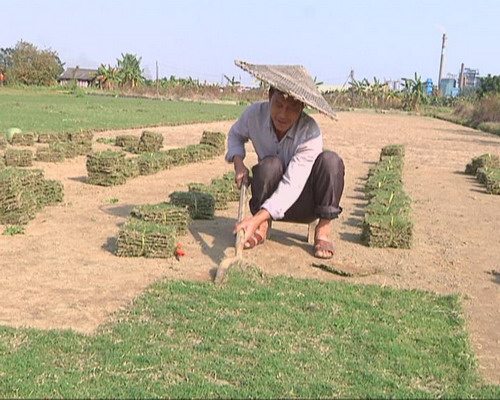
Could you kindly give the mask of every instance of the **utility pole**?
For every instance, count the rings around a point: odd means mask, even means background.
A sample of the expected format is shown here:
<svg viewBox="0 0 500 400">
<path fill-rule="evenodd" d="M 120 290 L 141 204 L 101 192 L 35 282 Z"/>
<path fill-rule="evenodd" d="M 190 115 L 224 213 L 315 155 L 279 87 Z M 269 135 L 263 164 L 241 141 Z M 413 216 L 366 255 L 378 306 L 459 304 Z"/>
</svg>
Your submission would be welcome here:
<svg viewBox="0 0 500 400">
<path fill-rule="evenodd" d="M 351 69 L 350 72 L 349 79 L 351 87 L 350 88 L 351 106 L 352 107 L 353 107 L 354 93 L 354 85 L 353 85 L 355 80 L 354 77 L 354 69 Z"/>
<path fill-rule="evenodd" d="M 158 61 L 156 61 L 156 95 L 158 99 L 159 97 L 159 72 Z"/>
<path fill-rule="evenodd" d="M 442 81 L 445 65 L 445 51 L 447 36 L 446 34 L 443 34 L 442 39 L 442 45 L 440 63 L 439 73 L 438 80 L 438 88 L 441 95 L 443 95 L 442 85 L 441 84 L 441 79 Z"/>
</svg>

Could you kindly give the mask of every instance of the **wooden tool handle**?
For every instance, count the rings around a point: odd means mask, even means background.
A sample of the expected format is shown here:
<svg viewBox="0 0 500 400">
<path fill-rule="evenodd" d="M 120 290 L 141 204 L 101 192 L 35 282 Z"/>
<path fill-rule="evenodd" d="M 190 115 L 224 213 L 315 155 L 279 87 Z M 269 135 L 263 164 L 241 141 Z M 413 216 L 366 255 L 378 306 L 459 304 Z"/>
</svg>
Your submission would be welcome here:
<svg viewBox="0 0 500 400">
<path fill-rule="evenodd" d="M 248 187 L 246 183 L 242 182 L 240 189 L 240 194 L 238 212 L 238 223 L 242 221 L 245 218 L 246 202 Z M 244 243 L 245 232 L 241 229 L 236 233 L 235 248 L 235 254 L 237 258 L 242 258 Z"/>
</svg>

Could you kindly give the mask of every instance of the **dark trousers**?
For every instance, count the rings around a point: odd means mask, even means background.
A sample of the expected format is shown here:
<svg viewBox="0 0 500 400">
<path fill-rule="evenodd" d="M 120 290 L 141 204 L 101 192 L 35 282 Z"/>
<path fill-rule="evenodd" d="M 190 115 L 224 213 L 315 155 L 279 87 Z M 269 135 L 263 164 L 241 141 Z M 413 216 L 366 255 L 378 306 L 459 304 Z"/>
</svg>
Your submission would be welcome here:
<svg viewBox="0 0 500 400">
<path fill-rule="evenodd" d="M 342 160 L 334 151 L 323 151 L 316 159 L 309 177 L 301 194 L 294 204 L 287 210 L 282 221 L 302 223 L 309 223 L 318 218 L 333 219 L 338 217 L 342 210 L 339 205 L 344 185 L 344 164 Z M 251 186 L 252 196 L 250 203 L 251 214 L 256 214 L 260 209 L 262 204 L 274 193 L 285 171 L 283 163 L 279 158 L 271 156 L 263 159 L 252 168 L 252 182 Z"/>
</svg>

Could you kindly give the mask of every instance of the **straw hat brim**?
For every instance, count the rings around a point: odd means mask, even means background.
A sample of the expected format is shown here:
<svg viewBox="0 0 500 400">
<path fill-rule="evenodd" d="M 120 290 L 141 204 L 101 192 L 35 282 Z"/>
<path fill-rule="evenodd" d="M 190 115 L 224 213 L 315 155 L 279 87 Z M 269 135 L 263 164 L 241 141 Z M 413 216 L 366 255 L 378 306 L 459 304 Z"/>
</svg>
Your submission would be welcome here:
<svg viewBox="0 0 500 400">
<path fill-rule="evenodd" d="M 235 64 L 239 67 L 253 75 L 254 77 L 291 96 L 302 102 L 306 105 L 335 120 L 337 120 L 336 114 L 322 95 L 317 88 L 312 78 L 304 67 L 300 65 L 261 65 L 251 64 L 244 61 L 235 60 Z"/>
</svg>

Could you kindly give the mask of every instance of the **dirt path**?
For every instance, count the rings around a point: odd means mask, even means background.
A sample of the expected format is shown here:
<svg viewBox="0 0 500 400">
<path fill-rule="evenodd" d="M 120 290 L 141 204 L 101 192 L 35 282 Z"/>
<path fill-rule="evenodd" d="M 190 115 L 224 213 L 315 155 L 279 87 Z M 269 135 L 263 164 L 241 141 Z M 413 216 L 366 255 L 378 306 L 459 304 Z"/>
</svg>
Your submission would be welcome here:
<svg viewBox="0 0 500 400">
<path fill-rule="evenodd" d="M 321 116 L 315 116 L 325 136 L 325 147 L 336 150 L 343 158 L 346 165 L 346 185 L 342 203 L 345 211 L 335 224 L 333 234 L 338 253 L 331 265 L 356 271 L 377 269 L 378 273 L 362 277 L 343 278 L 312 267 L 313 258 L 309 247 L 304 241 L 307 229 L 305 225 L 278 223 L 273 224 L 272 239 L 262 247 L 245 253 L 245 257 L 270 274 L 285 274 L 296 277 L 346 281 L 403 288 L 417 288 L 444 293 L 462 293 L 473 346 L 478 355 L 481 373 L 492 382 L 500 384 L 500 278 L 490 272 L 500 270 L 500 237 L 497 232 L 500 215 L 500 196 L 488 195 L 476 180 L 461 173 L 472 157 L 488 152 L 500 154 L 500 138 L 438 120 L 412 116 L 354 112 L 340 114 L 340 122 L 333 122 Z M 0 324 L 41 328 L 68 328 L 90 334 L 113 312 L 126 306 L 150 284 L 159 278 L 207 280 L 233 242 L 232 231 L 237 204 L 233 203 L 228 211 L 218 212 L 215 221 L 193 221 L 189 234 L 181 239 L 188 254 L 180 260 L 119 258 L 113 254 L 119 227 L 126 219 L 133 206 L 169 200 L 167 195 L 176 190 L 186 190 L 189 182 L 208 182 L 232 169 L 221 159 L 180 167 L 153 175 L 134 178 L 122 186 L 106 188 L 86 184 L 85 156 L 61 163 L 34 163 L 45 170 L 45 177 L 62 181 L 65 188 L 65 201 L 63 205 L 47 208 L 28 224 L 25 235 L 0 236 Z M 360 244 L 361 223 L 366 202 L 361 192 L 368 169 L 378 159 L 382 146 L 395 143 L 406 144 L 404 180 L 406 190 L 412 199 L 415 228 L 415 244 L 412 250 L 372 249 Z M 164 134 L 166 147 L 176 147 L 198 143 L 204 129 L 227 132 L 232 122 L 215 123 L 153 129 Z M 117 131 L 97 133 L 94 138 L 117 136 Z M 120 132 L 140 134 L 141 130 L 128 130 Z M 107 147 L 96 142 L 95 149 Z M 109 199 L 119 199 L 112 205 Z"/>
</svg>

